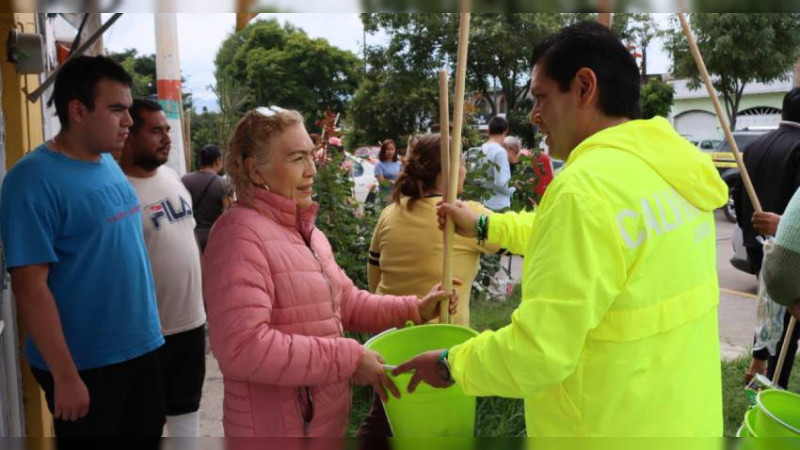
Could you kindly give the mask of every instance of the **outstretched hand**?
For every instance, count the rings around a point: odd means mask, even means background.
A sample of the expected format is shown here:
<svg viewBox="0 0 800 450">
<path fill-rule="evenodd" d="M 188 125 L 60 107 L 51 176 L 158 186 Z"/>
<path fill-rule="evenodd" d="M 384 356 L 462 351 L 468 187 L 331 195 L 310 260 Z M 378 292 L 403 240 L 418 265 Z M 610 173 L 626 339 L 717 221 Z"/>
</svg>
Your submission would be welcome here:
<svg viewBox="0 0 800 450">
<path fill-rule="evenodd" d="M 392 371 L 392 375 L 397 376 L 404 373 L 415 371 L 408 386 L 407 393 L 413 393 L 422 381 L 436 388 L 445 388 L 453 385 L 454 381 L 445 379 L 443 375 L 439 372 L 437 362 L 445 349 L 423 353 L 410 360 L 403 363 Z"/>
</svg>

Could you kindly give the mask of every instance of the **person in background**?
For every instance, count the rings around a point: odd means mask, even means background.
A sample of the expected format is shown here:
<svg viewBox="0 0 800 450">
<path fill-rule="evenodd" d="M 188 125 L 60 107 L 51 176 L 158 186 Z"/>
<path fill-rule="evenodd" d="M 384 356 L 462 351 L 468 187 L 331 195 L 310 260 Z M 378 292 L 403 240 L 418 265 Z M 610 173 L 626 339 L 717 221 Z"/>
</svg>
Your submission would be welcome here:
<svg viewBox="0 0 800 450">
<path fill-rule="evenodd" d="M 394 183 L 400 173 L 401 167 L 396 149 L 396 143 L 391 139 L 386 139 L 381 144 L 379 156 L 379 162 L 375 165 L 374 174 L 379 183 L 380 189 L 383 194 L 390 194 Z"/>
<path fill-rule="evenodd" d="M 199 437 L 199 410 L 205 373 L 205 315 L 202 294 L 200 254 L 194 231 L 195 227 L 191 196 L 176 172 L 164 165 L 168 160 L 171 144 L 169 134 L 170 126 L 162 107 L 158 102 L 146 99 L 135 99 L 130 110 L 133 121 L 128 138 L 121 155 L 121 167 L 135 190 L 142 209 L 142 226 L 155 282 L 160 321 L 166 343 L 159 350 L 165 396 L 166 427 L 169 437 Z"/>
<path fill-rule="evenodd" d="M 195 233 L 200 246 L 201 253 L 204 251 L 210 230 L 218 218 L 230 204 L 232 193 L 232 188 L 227 180 L 219 175 L 222 170 L 223 164 L 222 151 L 218 146 L 209 144 L 204 146 L 197 152 L 198 170 L 182 176 L 182 181 L 191 196 L 196 224 Z"/>
<path fill-rule="evenodd" d="M 776 232 L 770 233 L 776 237 L 770 245 L 765 246 L 765 253 L 762 271 L 768 294 L 772 300 L 781 305 L 788 307 L 794 315 L 798 317 L 798 307 L 800 307 L 800 279 L 798 275 L 800 271 L 800 189 L 793 196 L 780 219 Z M 793 357 L 795 352 L 790 349 L 788 354 Z"/>
<path fill-rule="evenodd" d="M 351 384 L 370 385 L 387 402 L 389 392 L 400 395 L 386 373 L 381 356 L 343 334 L 347 330 L 377 333 L 392 327 L 401 327 L 409 320 L 419 324 L 437 317 L 439 302 L 452 297 L 451 310 L 455 313 L 457 293 L 444 293 L 438 285 L 423 297 L 375 295 L 357 288 L 336 262 L 328 238 L 314 225 L 318 206 L 312 199 L 315 174 L 314 147 L 298 112 L 275 107 L 261 107 L 247 113 L 236 126 L 228 147 L 226 170 L 234 181 L 237 201 L 223 214 L 211 232 L 204 257 L 203 279 L 211 346 L 223 375 L 225 389 L 223 422 L 226 437 L 308 436 L 341 437 L 346 431 L 351 400 Z"/>
<path fill-rule="evenodd" d="M 484 205 L 494 211 L 502 211 L 511 207 L 511 197 L 516 189 L 509 186 L 511 175 L 508 153 L 503 146 L 503 142 L 509 131 L 509 122 L 501 116 L 494 116 L 489 123 L 489 137 L 487 142 L 481 146 L 481 164 L 487 167 L 488 177 L 486 184 L 490 191 L 490 196 L 484 200 Z"/>
<path fill-rule="evenodd" d="M 762 207 L 763 213 L 756 213 L 748 195 L 741 182 L 737 183 L 732 190 L 737 217 L 737 222 L 742 231 L 742 235 L 750 264 L 756 274 L 761 272 L 764 255 L 758 236 L 768 236 L 774 234 L 781 216 L 800 184 L 800 88 L 794 88 L 783 97 L 782 120 L 778 129 L 762 135 L 747 145 L 743 152 L 743 160 Z M 753 348 L 751 365 L 742 377 L 746 383 L 757 373 L 767 374 L 770 378 L 779 358 L 778 354 L 772 355 L 768 348 Z M 792 364 L 785 364 L 779 379 L 779 384 L 785 387 L 792 369 Z M 784 333 L 786 333 L 791 314 L 787 311 L 784 316 Z M 797 327 L 791 339 L 795 344 L 800 335 L 800 327 Z M 785 336 L 782 336 L 778 344 L 778 349 L 782 344 Z"/>
<path fill-rule="evenodd" d="M 368 276 L 371 291 L 383 295 L 424 295 L 428 287 L 440 281 L 442 276 L 443 241 L 436 214 L 436 204 L 442 201 L 442 194 L 440 134 L 421 135 L 418 142 L 409 154 L 403 171 L 397 179 L 393 192 L 393 202 L 383 210 L 374 231 L 369 251 Z M 471 239 L 455 235 L 454 239 L 453 276 L 461 281 L 458 312 L 450 317 L 450 324 L 470 327 L 469 303 L 471 288 L 479 268 L 480 254 L 504 252 L 496 245 L 482 245 Z M 380 399 L 376 395 L 370 412 L 358 432 L 358 437 L 389 437 L 391 433 Z M 489 210 L 477 202 L 467 202 L 468 207 L 477 214 L 489 214 Z M 462 165 L 459 172 L 458 193 L 462 192 L 467 169 Z"/>
<path fill-rule="evenodd" d="M 536 194 L 536 203 L 539 204 L 542 200 L 548 187 L 553 180 L 554 176 L 554 172 L 552 160 L 546 150 L 539 149 L 533 152 L 531 165 L 533 169 L 533 173 L 537 180 L 533 189 Z"/>
<path fill-rule="evenodd" d="M 506 149 L 509 166 L 510 173 L 513 175 L 514 174 L 518 164 L 521 150 L 522 150 L 522 144 L 518 137 L 510 136 L 506 136 L 503 141 L 502 146 Z"/>
<path fill-rule="evenodd" d="M 71 444 L 60 439 L 74 437 L 161 437 L 164 421 L 164 399 L 158 350 L 164 343 L 159 320 L 152 273 L 142 228 L 142 214 L 137 196 L 109 152 L 123 147 L 129 134 L 132 78 L 122 67 L 109 58 L 78 56 L 64 64 L 56 77 L 53 98 L 61 129 L 57 135 L 25 156 L 5 175 L 0 202 L 0 230 L 13 292 L 27 333 L 26 354 L 35 378 L 44 391 L 59 444 Z"/>
</svg>

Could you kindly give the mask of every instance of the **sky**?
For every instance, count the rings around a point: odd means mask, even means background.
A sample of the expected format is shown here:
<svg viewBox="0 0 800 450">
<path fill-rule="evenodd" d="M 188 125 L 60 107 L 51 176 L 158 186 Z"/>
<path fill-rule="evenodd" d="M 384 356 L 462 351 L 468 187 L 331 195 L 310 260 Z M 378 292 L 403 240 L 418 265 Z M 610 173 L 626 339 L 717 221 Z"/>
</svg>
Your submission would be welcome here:
<svg viewBox="0 0 800 450">
<path fill-rule="evenodd" d="M 184 91 L 192 92 L 196 108 L 208 107 L 211 111 L 218 110 L 216 98 L 209 86 L 215 84 L 214 71 L 214 59 L 221 44 L 235 28 L 235 13 L 178 13 L 177 18 L 180 58 L 182 74 L 186 79 Z M 325 38 L 334 46 L 361 54 L 364 37 L 363 27 L 358 13 L 273 13 L 261 14 L 258 18 L 275 18 L 282 22 L 289 22 L 305 31 L 313 38 Z M 154 20 L 152 13 L 126 13 L 104 34 L 104 45 L 107 50 L 113 52 L 134 48 L 141 54 L 155 54 Z M 648 73 L 661 73 L 669 70 L 669 63 L 661 48 L 661 42 L 653 42 L 648 51 Z M 368 34 L 366 38 L 369 45 L 385 41 L 386 37 L 381 34 L 373 36 Z M 662 27 L 666 26 L 667 14 L 655 14 Z M 292 0 L 281 0 L 276 3 L 290 4 Z M 107 20 L 110 15 L 104 14 L 103 21 Z"/>
</svg>

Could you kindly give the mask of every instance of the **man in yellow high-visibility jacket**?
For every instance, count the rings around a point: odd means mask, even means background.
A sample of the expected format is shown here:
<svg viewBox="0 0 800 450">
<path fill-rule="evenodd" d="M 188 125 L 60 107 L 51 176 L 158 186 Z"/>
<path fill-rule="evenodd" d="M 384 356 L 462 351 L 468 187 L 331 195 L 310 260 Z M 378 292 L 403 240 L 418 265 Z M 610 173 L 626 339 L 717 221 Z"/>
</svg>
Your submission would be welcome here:
<svg viewBox="0 0 800 450">
<path fill-rule="evenodd" d="M 526 258 L 522 274 L 522 300 L 509 325 L 495 332 L 486 332 L 456 347 L 423 354 L 397 367 L 396 373 L 416 371 L 408 390 L 412 391 L 421 380 L 438 388 L 454 384 L 468 395 L 524 398 L 528 436 L 721 436 L 723 431 L 717 311 L 719 300 L 713 211 L 727 201 L 727 189 L 709 158 L 678 134 L 665 119 L 636 120 L 639 116 L 639 72 L 630 53 L 609 30 L 593 21 L 569 27 L 543 41 L 535 50 L 531 91 L 536 100 L 531 121 L 540 128 L 553 155 L 566 159 L 566 167 L 549 187 L 536 213 L 491 214 L 486 221 L 460 205 L 440 205 L 440 215 L 453 218 L 459 234 L 484 238 Z"/>
</svg>

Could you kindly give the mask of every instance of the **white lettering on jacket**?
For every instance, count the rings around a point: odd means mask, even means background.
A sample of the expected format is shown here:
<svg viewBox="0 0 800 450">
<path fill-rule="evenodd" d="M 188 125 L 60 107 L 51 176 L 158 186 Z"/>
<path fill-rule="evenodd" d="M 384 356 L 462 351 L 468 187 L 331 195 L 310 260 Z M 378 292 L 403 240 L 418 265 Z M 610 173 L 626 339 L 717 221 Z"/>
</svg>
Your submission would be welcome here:
<svg viewBox="0 0 800 450">
<path fill-rule="evenodd" d="M 666 190 L 641 199 L 638 210 L 630 209 L 624 209 L 617 214 L 618 229 L 623 240 L 630 249 L 635 249 L 642 245 L 650 237 L 663 235 L 673 232 L 681 227 L 694 221 L 702 212 L 698 209 L 672 188 Z"/>
</svg>

